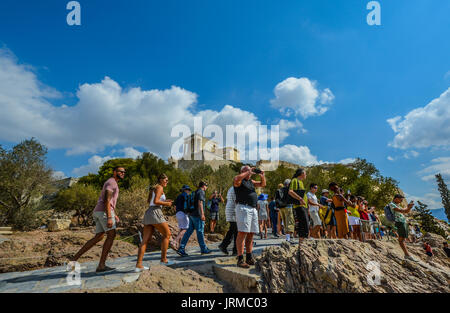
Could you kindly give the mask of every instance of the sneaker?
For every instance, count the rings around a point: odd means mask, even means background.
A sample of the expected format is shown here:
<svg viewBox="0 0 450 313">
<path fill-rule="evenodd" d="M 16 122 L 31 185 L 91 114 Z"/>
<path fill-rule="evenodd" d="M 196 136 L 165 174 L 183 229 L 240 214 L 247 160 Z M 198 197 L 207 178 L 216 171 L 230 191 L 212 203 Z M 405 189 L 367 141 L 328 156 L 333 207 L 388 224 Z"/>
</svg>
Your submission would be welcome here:
<svg viewBox="0 0 450 313">
<path fill-rule="evenodd" d="M 221 251 L 226 255 L 228 255 L 229 254 L 227 250 L 224 246 L 220 245 L 218 246 L 220 250 Z"/>
<path fill-rule="evenodd" d="M 171 260 L 166 261 L 168 262 L 164 262 L 160 261 L 160 265 L 169 266 L 175 264 L 175 262 Z"/>
<path fill-rule="evenodd" d="M 276 238 L 278 238 L 281 237 L 277 234 L 274 234 L 275 239 Z"/>
<path fill-rule="evenodd" d="M 247 258 L 245 263 L 247 263 L 249 265 L 255 265 L 255 262 L 253 258 L 249 258 L 248 260 Z"/>
<path fill-rule="evenodd" d="M 203 255 L 212 253 L 212 250 L 207 249 L 206 251 L 202 251 L 201 254 Z"/>
<path fill-rule="evenodd" d="M 179 249 L 175 252 L 178 252 L 176 253 L 182 257 L 186 257 L 190 255 L 188 254 L 182 249 Z"/>
<path fill-rule="evenodd" d="M 239 261 L 238 259 L 237 266 L 239 267 L 244 268 L 248 268 L 251 266 L 245 262 L 243 261 L 245 260 L 241 260 Z"/>
<path fill-rule="evenodd" d="M 134 272 L 139 273 L 144 271 L 149 270 L 149 267 L 143 266 L 143 268 L 140 268 L 136 267 L 134 271 Z"/>
<path fill-rule="evenodd" d="M 418 262 L 418 260 L 412 256 L 410 255 L 406 256 L 405 255 L 405 260 L 409 260 L 414 262 Z"/>
</svg>

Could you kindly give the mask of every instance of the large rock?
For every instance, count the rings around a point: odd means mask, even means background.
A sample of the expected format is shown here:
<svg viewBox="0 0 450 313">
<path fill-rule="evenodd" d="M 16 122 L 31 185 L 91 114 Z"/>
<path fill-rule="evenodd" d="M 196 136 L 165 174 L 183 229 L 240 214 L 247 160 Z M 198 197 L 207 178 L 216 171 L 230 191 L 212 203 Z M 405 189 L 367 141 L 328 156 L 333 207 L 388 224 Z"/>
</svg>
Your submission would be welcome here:
<svg viewBox="0 0 450 313">
<path fill-rule="evenodd" d="M 71 220 L 69 219 L 53 219 L 49 221 L 48 226 L 48 230 L 52 232 L 65 230 L 69 229 L 71 222 Z"/>
<path fill-rule="evenodd" d="M 434 260 L 426 256 L 420 245 L 407 247 L 420 261 L 416 263 L 404 260 L 397 243 L 391 243 L 383 241 L 371 241 L 367 243 L 351 240 L 307 240 L 302 244 L 300 252 L 297 247 L 284 244 L 280 247 L 272 247 L 265 249 L 260 258 L 257 259 L 257 267 L 262 274 L 263 284 L 263 292 L 293 292 L 316 293 L 343 292 L 354 293 L 377 292 L 428 292 L 450 292 L 449 286 L 450 278 L 450 264 L 447 259 Z M 379 281 L 371 279 L 369 273 L 375 273 L 372 261 L 379 264 Z"/>
<path fill-rule="evenodd" d="M 442 248 L 443 246 L 443 242 L 446 241 L 442 236 L 436 234 L 430 233 L 426 233 L 421 239 L 422 242 L 428 242 L 432 248 Z"/>
</svg>

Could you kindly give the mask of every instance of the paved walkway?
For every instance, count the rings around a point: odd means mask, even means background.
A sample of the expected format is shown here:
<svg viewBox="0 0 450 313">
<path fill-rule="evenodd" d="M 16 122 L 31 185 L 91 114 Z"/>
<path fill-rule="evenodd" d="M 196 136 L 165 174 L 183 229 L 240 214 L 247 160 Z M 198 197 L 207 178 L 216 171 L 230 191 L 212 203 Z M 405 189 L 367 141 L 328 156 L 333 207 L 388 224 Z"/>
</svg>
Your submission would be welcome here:
<svg viewBox="0 0 450 313">
<path fill-rule="evenodd" d="M 134 272 L 136 260 L 136 255 L 107 260 L 107 265 L 115 268 L 115 270 L 110 272 L 97 274 L 95 271 L 98 262 L 91 262 L 81 263 L 81 285 L 69 285 L 67 282 L 68 273 L 65 266 L 61 266 L 42 269 L 24 272 L 16 272 L 0 274 L 0 293 L 6 293 L 10 292 L 19 293 L 56 293 L 79 289 L 109 288 L 118 286 L 123 282 L 131 282 L 137 280 L 140 274 Z M 187 250 L 189 257 L 179 257 L 174 250 L 169 249 L 168 254 L 168 259 L 175 261 L 173 268 L 180 267 L 188 267 L 194 265 L 199 265 L 214 261 L 218 257 L 223 258 L 224 254 L 218 249 L 218 243 L 208 245 L 214 252 L 208 255 L 201 255 L 198 246 Z M 255 236 L 256 245 L 254 248 L 254 254 L 260 254 L 265 247 L 280 245 L 283 239 L 270 238 L 262 240 Z M 144 265 L 159 264 L 160 258 L 160 251 L 146 253 L 144 257 Z M 229 248 L 231 252 L 231 245 Z"/>
</svg>

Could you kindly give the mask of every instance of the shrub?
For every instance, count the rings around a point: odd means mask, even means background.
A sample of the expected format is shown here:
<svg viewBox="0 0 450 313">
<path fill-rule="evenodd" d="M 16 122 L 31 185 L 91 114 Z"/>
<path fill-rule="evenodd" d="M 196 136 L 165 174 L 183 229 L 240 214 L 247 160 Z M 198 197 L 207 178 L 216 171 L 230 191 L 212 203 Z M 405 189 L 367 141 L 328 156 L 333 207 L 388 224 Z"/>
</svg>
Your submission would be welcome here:
<svg viewBox="0 0 450 313">
<path fill-rule="evenodd" d="M 129 226 L 134 224 L 139 221 L 141 221 L 145 212 L 148 207 L 147 201 L 148 195 L 148 189 L 149 183 L 148 179 L 144 179 L 139 177 L 133 177 L 130 182 L 130 188 L 126 190 L 120 192 L 116 212 L 119 217 L 121 221 L 124 225 Z"/>
<path fill-rule="evenodd" d="M 76 211 L 76 217 L 78 217 L 78 224 L 82 225 L 87 226 L 92 224 L 92 213 L 95 207 L 99 197 L 100 191 L 93 186 L 89 185 L 85 185 L 78 183 L 66 189 L 59 191 L 54 200 L 53 204 L 53 208 L 57 211 Z"/>
</svg>

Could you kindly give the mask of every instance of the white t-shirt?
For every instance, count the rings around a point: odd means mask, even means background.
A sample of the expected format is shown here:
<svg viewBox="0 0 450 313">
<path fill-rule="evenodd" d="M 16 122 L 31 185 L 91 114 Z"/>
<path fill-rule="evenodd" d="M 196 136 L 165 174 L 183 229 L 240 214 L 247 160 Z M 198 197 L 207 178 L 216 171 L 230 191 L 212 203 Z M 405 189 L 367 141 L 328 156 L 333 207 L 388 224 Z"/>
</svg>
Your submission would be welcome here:
<svg viewBox="0 0 450 313">
<path fill-rule="evenodd" d="M 310 192 L 308 192 L 307 195 L 307 197 L 311 202 L 318 203 L 318 201 L 316 195 Z M 319 211 L 319 207 L 318 205 L 316 206 L 309 204 L 309 208 L 311 212 L 317 212 Z"/>
</svg>

